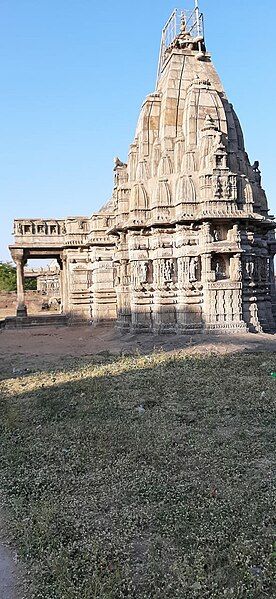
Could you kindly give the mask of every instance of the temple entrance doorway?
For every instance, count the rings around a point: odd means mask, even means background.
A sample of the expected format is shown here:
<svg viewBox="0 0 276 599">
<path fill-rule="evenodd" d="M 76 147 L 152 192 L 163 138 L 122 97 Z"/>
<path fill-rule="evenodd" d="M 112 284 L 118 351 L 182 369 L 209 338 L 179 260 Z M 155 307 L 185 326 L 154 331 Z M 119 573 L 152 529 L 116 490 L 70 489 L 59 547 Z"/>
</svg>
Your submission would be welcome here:
<svg viewBox="0 0 276 599">
<path fill-rule="evenodd" d="M 48 260 L 32 259 L 27 261 L 24 267 L 24 279 L 25 303 L 28 315 L 35 314 L 44 314 L 53 313 L 60 314 L 62 310 L 60 271 L 60 267 L 56 259 Z"/>
<path fill-rule="evenodd" d="M 63 263 L 61 254 L 57 252 L 53 253 L 34 251 L 24 248 L 13 248 L 12 256 L 16 266 L 17 281 L 16 300 L 16 306 L 10 306 L 13 311 L 11 317 L 15 315 L 20 318 L 28 316 L 40 316 L 50 314 L 58 315 L 63 313 Z"/>
</svg>

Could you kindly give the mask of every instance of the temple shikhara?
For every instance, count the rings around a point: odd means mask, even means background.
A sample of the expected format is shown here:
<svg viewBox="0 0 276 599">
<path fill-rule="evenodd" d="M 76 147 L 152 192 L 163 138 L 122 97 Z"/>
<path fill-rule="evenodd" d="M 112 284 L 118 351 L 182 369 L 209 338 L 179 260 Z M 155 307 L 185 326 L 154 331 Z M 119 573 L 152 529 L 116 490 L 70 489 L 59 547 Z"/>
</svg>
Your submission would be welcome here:
<svg viewBox="0 0 276 599">
<path fill-rule="evenodd" d="M 24 298 L 24 265 L 32 258 L 57 259 L 60 269 L 61 304 L 63 313 L 73 320 L 87 320 L 94 323 L 113 320 L 124 331 L 142 331 L 190 333 L 212 331 L 275 331 L 276 304 L 274 271 L 275 229 L 274 217 L 270 216 L 258 162 L 251 163 L 245 149 L 242 129 L 232 104 L 228 100 L 205 44 L 202 15 L 197 4 L 194 12 L 174 11 L 162 32 L 156 90 L 147 96 L 142 106 L 134 138 L 129 150 L 127 163 L 115 158 L 113 196 L 98 212 L 89 217 L 70 217 L 62 219 L 16 219 L 14 223 L 14 244 L 9 248 L 17 267 L 18 318 L 26 318 L 27 310 Z"/>
</svg>

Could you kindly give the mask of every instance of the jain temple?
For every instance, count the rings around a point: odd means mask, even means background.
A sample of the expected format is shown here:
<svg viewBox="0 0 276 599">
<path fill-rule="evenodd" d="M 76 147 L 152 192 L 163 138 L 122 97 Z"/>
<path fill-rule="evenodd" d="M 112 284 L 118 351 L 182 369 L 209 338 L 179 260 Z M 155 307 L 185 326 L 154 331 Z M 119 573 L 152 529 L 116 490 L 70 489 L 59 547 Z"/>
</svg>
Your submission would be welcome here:
<svg viewBox="0 0 276 599">
<path fill-rule="evenodd" d="M 196 2 L 196 8 L 192 13 L 174 11 L 162 32 L 156 89 L 144 99 L 138 119 L 135 135 L 129 151 L 127 164 L 115 158 L 113 194 L 110 200 L 96 213 L 89 217 L 66 217 L 62 219 L 16 219 L 14 223 L 14 244 L 9 248 L 17 268 L 18 320 L 28 318 L 24 295 L 24 267 L 29 258 L 56 259 L 60 267 L 61 310 L 69 321 L 88 321 L 95 324 L 112 320 L 121 331 L 173 332 L 187 334 L 206 332 L 270 332 L 275 330 L 276 305 L 274 269 L 275 238 L 274 234 L 275 222 L 269 211 L 258 162 L 251 163 L 246 152 L 241 126 L 233 106 L 229 101 L 205 45 L 203 19 Z"/>
</svg>

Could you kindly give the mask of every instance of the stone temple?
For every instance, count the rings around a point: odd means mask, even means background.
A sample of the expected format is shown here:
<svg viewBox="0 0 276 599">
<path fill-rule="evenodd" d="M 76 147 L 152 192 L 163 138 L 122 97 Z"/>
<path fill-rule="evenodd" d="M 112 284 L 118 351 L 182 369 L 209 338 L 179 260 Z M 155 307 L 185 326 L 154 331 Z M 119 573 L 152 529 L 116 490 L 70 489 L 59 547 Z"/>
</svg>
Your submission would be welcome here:
<svg viewBox="0 0 276 599">
<path fill-rule="evenodd" d="M 155 92 L 148 95 L 142 106 L 133 142 L 130 147 L 127 164 L 115 159 L 113 196 L 110 201 L 90 217 L 70 217 L 62 219 L 16 219 L 14 225 L 14 244 L 9 248 L 17 267 L 18 295 L 17 318 L 27 317 L 24 296 L 24 266 L 30 258 L 56 259 L 60 267 L 62 312 L 71 320 L 88 320 L 94 323 L 113 320 L 124 331 L 176 332 L 181 333 L 208 332 L 274 331 L 276 311 L 274 268 L 274 255 L 276 251 L 274 217 L 269 215 L 266 196 L 261 184 L 261 177 L 258 161 L 251 164 L 245 149 L 242 129 L 232 104 L 228 100 L 205 45 L 202 15 L 197 7 L 192 13 L 174 11 L 162 33 L 157 82 Z"/>
</svg>

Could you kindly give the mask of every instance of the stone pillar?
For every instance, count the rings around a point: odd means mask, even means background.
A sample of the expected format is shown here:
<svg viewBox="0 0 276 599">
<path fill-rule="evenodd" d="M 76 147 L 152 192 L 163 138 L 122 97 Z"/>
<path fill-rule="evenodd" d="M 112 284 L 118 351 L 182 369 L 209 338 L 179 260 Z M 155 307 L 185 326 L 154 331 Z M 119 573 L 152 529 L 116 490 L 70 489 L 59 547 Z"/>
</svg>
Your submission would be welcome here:
<svg viewBox="0 0 276 599">
<path fill-rule="evenodd" d="M 65 313 L 66 311 L 66 264 L 64 259 L 62 255 L 57 259 L 60 269 L 60 285 L 61 305 L 61 313 Z"/>
<path fill-rule="evenodd" d="M 275 253 L 271 251 L 271 253 L 269 257 L 269 265 L 268 272 L 270 288 L 271 302 L 272 308 L 272 312 L 276 325 L 276 291 L 275 278 L 274 261 Z"/>
<path fill-rule="evenodd" d="M 68 279 L 69 275 L 68 270 L 69 261 L 67 256 L 63 256 L 63 299 L 64 313 L 68 313 L 69 311 L 69 283 Z"/>
<path fill-rule="evenodd" d="M 17 317 L 23 317 L 27 316 L 27 309 L 25 303 L 24 280 L 24 266 L 25 262 L 24 253 L 24 250 L 17 250 L 11 254 L 16 265 L 17 281 L 17 311 L 16 313 Z"/>
<path fill-rule="evenodd" d="M 61 303 L 61 312 L 68 313 L 69 309 L 69 296 L 68 273 L 68 260 L 67 255 L 61 254 L 57 260 L 60 267 L 60 281 Z"/>
<path fill-rule="evenodd" d="M 62 260 L 58 259 L 58 261 L 60 268 L 60 295 L 61 299 L 60 312 L 63 313 L 64 309 L 63 300 L 64 302 L 64 284 L 63 279 L 64 281 L 64 276 Z"/>
<path fill-rule="evenodd" d="M 203 284 L 204 283 L 211 280 L 211 254 L 209 253 L 207 253 L 202 255 L 201 259 L 202 273 L 201 277 L 202 279 Z"/>
</svg>

